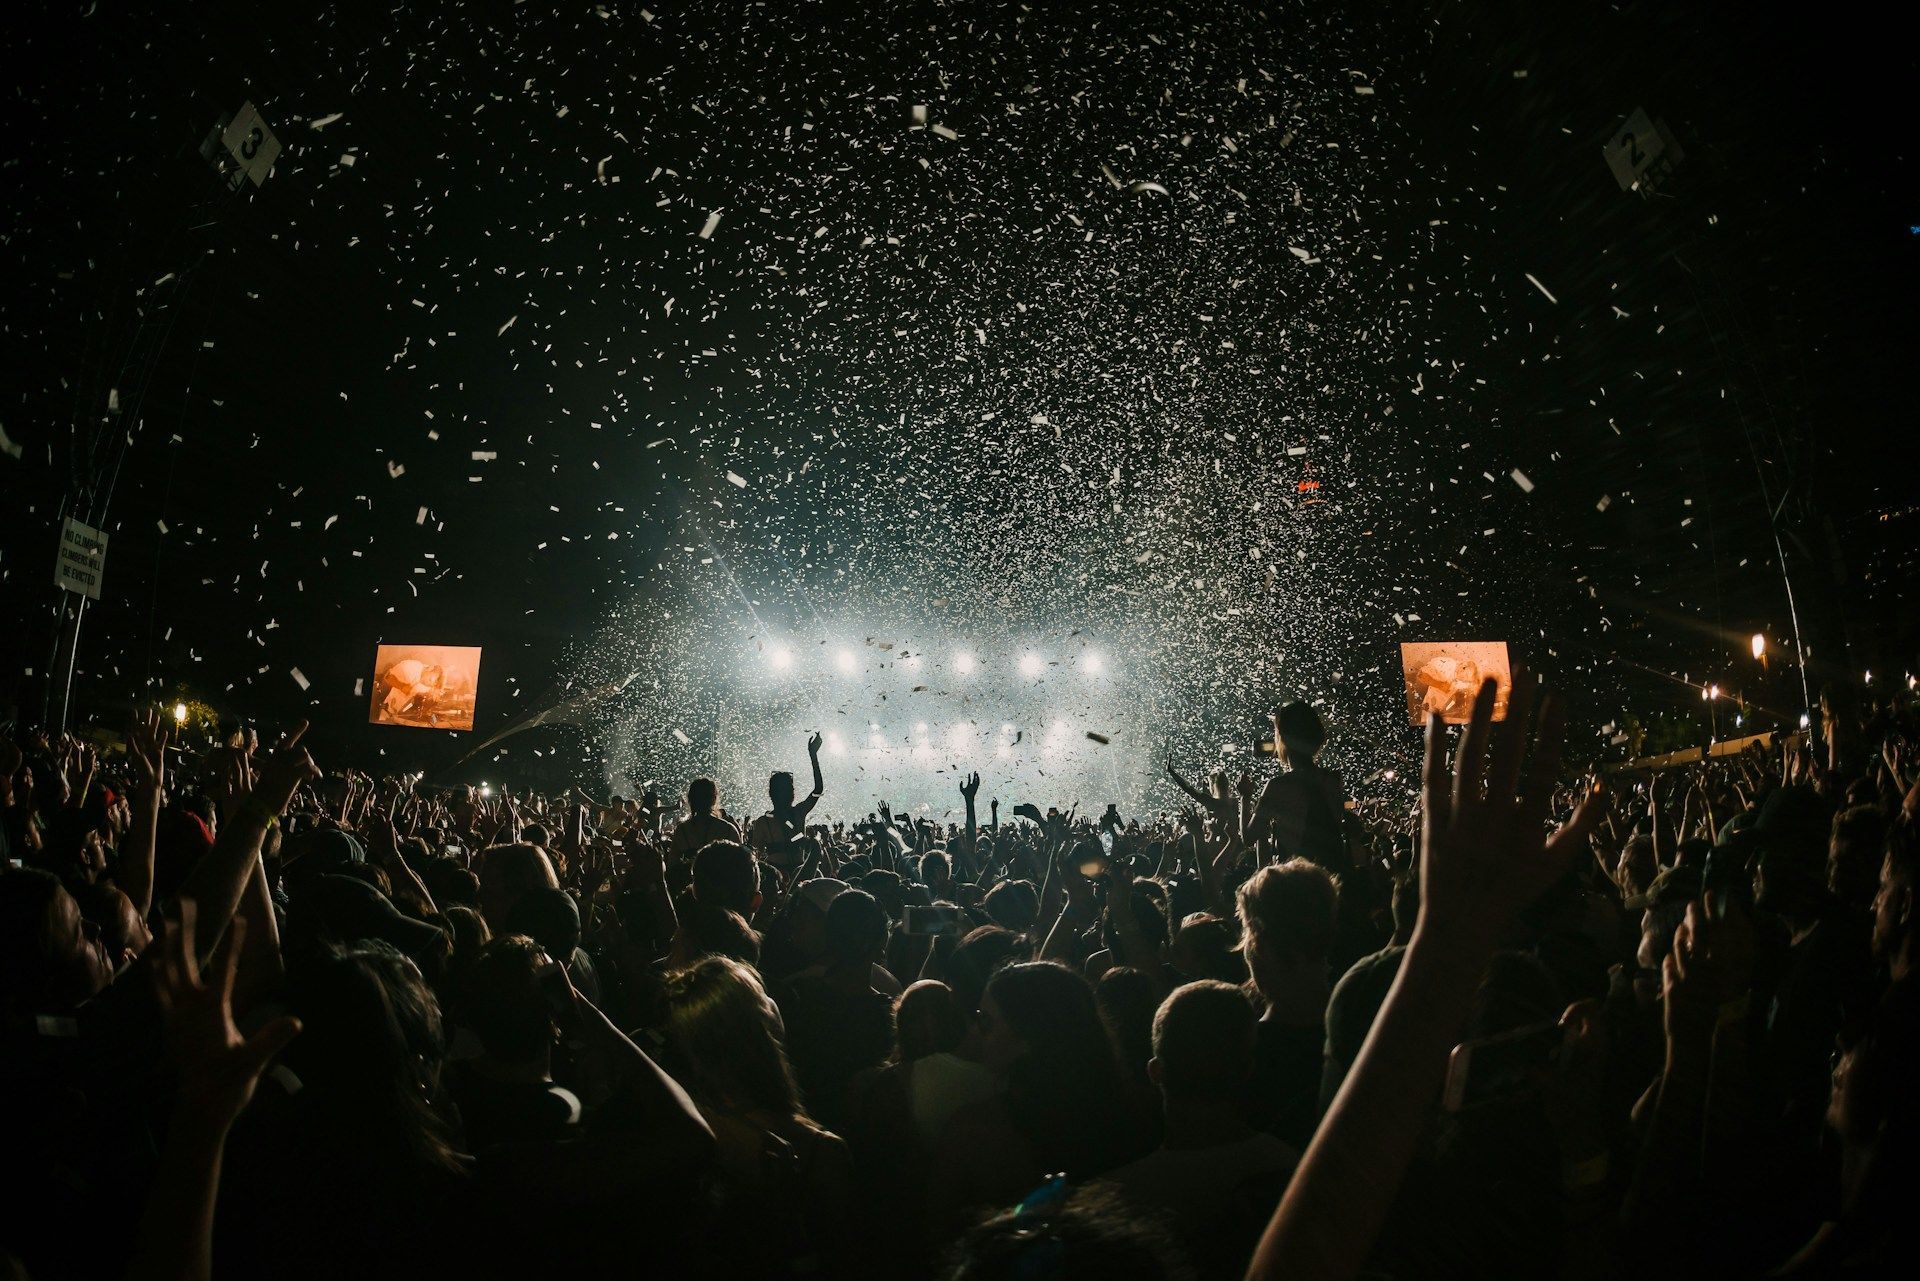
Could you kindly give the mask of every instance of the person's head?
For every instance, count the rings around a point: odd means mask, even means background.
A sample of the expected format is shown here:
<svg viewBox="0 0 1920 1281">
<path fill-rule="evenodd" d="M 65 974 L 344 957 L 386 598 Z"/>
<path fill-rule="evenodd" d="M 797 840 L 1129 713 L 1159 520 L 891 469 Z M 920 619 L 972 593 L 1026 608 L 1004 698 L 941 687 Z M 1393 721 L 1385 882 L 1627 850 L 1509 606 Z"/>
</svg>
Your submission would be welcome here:
<svg viewBox="0 0 1920 1281">
<path fill-rule="evenodd" d="M 922 883 L 930 887 L 936 888 L 946 885 L 952 878 L 952 865 L 949 856 L 943 851 L 936 850 L 928 853 L 921 858 L 919 865 L 919 876 Z"/>
<path fill-rule="evenodd" d="M 1147 1079 L 1148 1063 L 1152 1054 L 1152 1024 L 1158 996 L 1158 984 L 1144 970 L 1122 965 L 1110 968 L 1101 975 L 1095 986 L 1096 1007 L 1108 1034 L 1118 1061 L 1128 1079 L 1143 1085 Z"/>
<path fill-rule="evenodd" d="M 1675 934 L 1684 919 L 1688 905 L 1700 898 L 1703 882 L 1701 875 L 1678 866 L 1662 871 L 1639 901 L 1642 907 L 1640 942 L 1636 953 L 1636 962 L 1642 970 L 1658 971 L 1664 958 L 1671 952 Z"/>
<path fill-rule="evenodd" d="M 500 928 L 520 898 L 536 889 L 558 889 L 558 877 L 545 851 L 537 846 L 521 843 L 491 847 L 481 852 L 479 859 L 479 906 L 491 925 Z"/>
<path fill-rule="evenodd" d="M 1064 1186 L 1051 1184 L 1028 1197 L 1020 1206 L 983 1220 L 954 1244 L 943 1276 L 949 1281 L 1187 1281 L 1195 1275 L 1165 1227 L 1123 1204 L 1109 1188 L 1097 1184 L 1068 1193 Z"/>
<path fill-rule="evenodd" d="M 413 854 L 409 854 L 408 860 L 415 868 L 435 903 L 444 910 L 456 905 L 478 908 L 479 898 L 479 878 L 452 858 L 429 857 L 423 849 L 418 852 L 418 862 Z"/>
<path fill-rule="evenodd" d="M 1920 884 L 1920 843 L 1909 829 L 1899 829 L 1886 843 L 1877 890 L 1872 903 L 1872 947 L 1874 956 L 1891 968 L 1896 978 L 1905 978 L 1911 965 L 1916 923 L 1916 886 Z"/>
<path fill-rule="evenodd" d="M 832 900 L 825 917 L 824 936 L 826 959 L 829 966 L 864 968 L 878 961 L 885 951 L 890 924 L 886 912 L 872 896 L 861 890 L 847 889 Z"/>
<path fill-rule="evenodd" d="M 550 957 L 540 943 L 526 935 L 510 934 L 492 940 L 481 948 L 460 984 L 459 1015 L 477 1036 L 488 1057 L 496 1063 L 514 1065 L 546 1065 L 555 1032 L 552 1009 L 535 976 Z"/>
<path fill-rule="evenodd" d="M 1032 882 L 1025 880 L 1012 880 L 996 885 L 986 896 L 982 905 L 995 924 L 1017 934 L 1032 929 L 1037 918 L 1038 908 L 1038 894 Z"/>
<path fill-rule="evenodd" d="M 1334 877 L 1321 866 L 1296 857 L 1284 863 L 1262 867 L 1239 888 L 1236 905 L 1242 928 L 1242 943 L 1251 980 L 1270 997 L 1294 979 L 1325 982 L 1327 958 L 1334 941 L 1339 887 Z"/>
<path fill-rule="evenodd" d="M 899 874 L 889 869 L 875 868 L 860 874 L 858 881 L 859 888 L 872 895 L 886 911 L 890 920 L 902 919 L 907 901 L 906 887 Z"/>
<path fill-rule="evenodd" d="M 491 939 L 491 933 L 484 919 L 474 907 L 456 904 L 443 908 L 442 916 L 452 941 L 452 961 L 456 968 L 472 960 Z"/>
<path fill-rule="evenodd" d="M 113 970 L 96 926 L 85 920 L 76 901 L 52 874 L 37 869 L 13 868 L 0 872 L 0 1008 L 9 1014 L 53 1013 L 68 1010 L 100 992 L 110 982 Z"/>
<path fill-rule="evenodd" d="M 538 823 L 529 823 L 522 828 L 518 837 L 520 843 L 535 845 L 544 849 L 551 844 L 551 836 L 544 824 Z"/>
<path fill-rule="evenodd" d="M 1827 857 L 1827 881 L 1829 890 L 1842 902 L 1854 908 L 1864 908 L 1873 900 L 1885 852 L 1888 825 L 1882 812 L 1875 806 L 1859 805 L 1834 816 Z"/>
<path fill-rule="evenodd" d="M 101 945 L 112 969 L 116 973 L 137 958 L 152 943 L 151 929 L 126 894 L 111 883 L 99 882 L 78 887 L 73 891 L 84 917 L 97 927 Z"/>
<path fill-rule="evenodd" d="M 1632 837 L 1623 849 L 1615 869 L 1615 881 L 1624 896 L 1630 898 L 1644 894 L 1659 871 L 1656 846 L 1650 834 L 1639 834 Z"/>
<path fill-rule="evenodd" d="M 689 784 L 687 791 L 687 802 L 688 810 L 691 815 L 709 816 L 715 813 L 719 804 L 719 795 L 717 785 L 711 778 L 694 778 Z"/>
<path fill-rule="evenodd" d="M 281 1057 L 302 1085 L 295 1099 L 315 1122 L 315 1133 L 336 1140 L 340 1149 L 370 1163 L 395 1157 L 442 1168 L 458 1167 L 445 1122 L 433 1105 L 446 1050 L 440 1008 L 418 968 L 391 945 L 365 942 L 307 952 L 290 968 L 284 995 L 289 1012 L 302 1020 L 303 1030 Z"/>
<path fill-rule="evenodd" d="M 1845 1156 L 1842 1165 L 1842 1219 L 1878 1221 L 1881 1227 L 1910 1214 L 1910 1190 L 1920 1173 L 1920 1103 L 1911 1085 L 1920 1071 L 1920 986 L 1910 980 L 1893 983 L 1858 1031 L 1843 1033 L 1832 1079 L 1826 1120 L 1840 1138 Z"/>
<path fill-rule="evenodd" d="M 683 1081 L 694 1095 L 720 1107 L 765 1110 L 781 1116 L 804 1116 L 793 1073 L 782 1046 L 783 1030 L 778 1012 L 753 970 L 727 957 L 711 957 L 667 976 L 665 1032 L 684 1069 Z"/>
<path fill-rule="evenodd" d="M 776 771 L 770 775 L 768 790 L 770 801 L 776 810 L 785 810 L 793 805 L 795 797 L 795 783 L 792 773 L 784 771 Z"/>
<path fill-rule="evenodd" d="M 757 859 L 746 846 L 730 841 L 715 841 L 704 846 L 695 853 L 692 864 L 692 893 L 696 899 L 711 906 L 729 909 L 750 918 L 760 903 L 760 879 Z"/>
<path fill-rule="evenodd" d="M 1218 981 L 1199 981 L 1177 988 L 1160 1006 L 1154 1018 L 1149 1076 L 1170 1105 L 1178 1103 L 1210 1104 L 1236 1108 L 1243 1106 L 1253 1070 L 1257 1019 L 1244 988 Z"/>
<path fill-rule="evenodd" d="M 503 932 L 528 936 L 544 948 L 551 957 L 563 964 L 570 964 L 581 937 L 581 923 L 578 906 L 566 891 L 554 888 L 534 890 L 522 896 L 499 924 Z"/>
<path fill-rule="evenodd" d="M 1213 979 L 1231 982 L 1244 981 L 1246 966 L 1235 953 L 1236 933 L 1234 925 L 1226 918 L 1203 912 L 1195 912 L 1184 918 L 1174 936 L 1170 957 L 1174 969 L 1188 980 Z"/>
<path fill-rule="evenodd" d="M 675 959 L 686 965 L 709 956 L 724 956 L 754 967 L 760 964 L 762 938 L 739 913 L 725 908 L 716 908 L 694 901 L 681 916 L 679 943 L 685 954 Z"/>
<path fill-rule="evenodd" d="M 1020 936 L 999 924 L 977 927 L 967 933 L 948 956 L 944 967 L 947 980 L 969 1019 L 976 1014 L 988 983 L 995 973 L 1020 951 Z"/>
<path fill-rule="evenodd" d="M 1797 927 L 1819 919 L 1822 909 L 1832 902 L 1827 890 L 1823 864 L 1817 851 L 1811 851 L 1768 838 L 1754 867 L 1753 881 L 1754 901 L 1760 909 L 1775 914 L 1791 926 Z"/>
<path fill-rule="evenodd" d="M 893 1011 L 898 1062 L 910 1063 L 933 1054 L 958 1050 L 968 1030 L 969 1016 L 949 986 L 934 980 L 920 980 L 910 985 L 895 1002 Z"/>
<path fill-rule="evenodd" d="M 1159 886 L 1154 882 L 1136 881 L 1129 887 L 1128 902 L 1142 940 L 1159 954 L 1169 942 L 1167 922 L 1160 899 L 1154 895 Z M 1102 942 L 1117 959 L 1120 954 L 1120 935 L 1113 916 L 1118 905 L 1111 905 L 1102 926 Z"/>
<path fill-rule="evenodd" d="M 1282 707 L 1274 719 L 1284 761 L 1291 766 L 1310 765 L 1325 743 L 1327 735 L 1324 723 L 1317 711 L 1305 702 L 1295 701 Z"/>
<path fill-rule="evenodd" d="M 1010 965 L 998 971 L 987 984 L 980 1010 L 983 1063 L 994 1071 L 1005 1072 L 1024 1057 L 1045 1061 L 1097 1060 L 1110 1063 L 1112 1057 L 1090 985 L 1072 970 L 1053 962 L 1028 962 Z"/>
</svg>

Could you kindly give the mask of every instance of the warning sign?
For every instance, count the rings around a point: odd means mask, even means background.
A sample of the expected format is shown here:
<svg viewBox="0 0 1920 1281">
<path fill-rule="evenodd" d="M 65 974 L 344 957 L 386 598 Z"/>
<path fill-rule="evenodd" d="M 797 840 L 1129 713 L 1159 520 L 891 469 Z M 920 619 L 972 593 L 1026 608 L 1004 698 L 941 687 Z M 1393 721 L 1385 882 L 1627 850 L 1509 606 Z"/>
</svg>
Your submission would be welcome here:
<svg viewBox="0 0 1920 1281">
<path fill-rule="evenodd" d="M 66 590 L 79 593 L 94 601 L 100 598 L 108 535 L 70 517 L 64 522 L 56 564 L 56 585 Z"/>
</svg>

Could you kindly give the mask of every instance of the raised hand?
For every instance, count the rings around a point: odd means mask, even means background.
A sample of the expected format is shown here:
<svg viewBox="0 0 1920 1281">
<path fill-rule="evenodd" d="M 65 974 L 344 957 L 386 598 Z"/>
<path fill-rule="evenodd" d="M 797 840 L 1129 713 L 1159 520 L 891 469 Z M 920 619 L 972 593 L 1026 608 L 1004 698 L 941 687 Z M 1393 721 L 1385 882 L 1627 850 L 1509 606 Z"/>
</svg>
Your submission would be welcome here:
<svg viewBox="0 0 1920 1281">
<path fill-rule="evenodd" d="M 164 753 L 169 741 L 169 732 L 165 724 L 165 719 L 156 707 L 143 717 L 137 715 L 128 728 L 129 760 L 137 785 L 143 787 L 159 787 L 164 779 Z"/>
<path fill-rule="evenodd" d="M 1429 716 L 1423 777 L 1422 900 L 1416 933 L 1477 948 L 1489 947 L 1512 916 L 1562 875 L 1599 814 L 1595 794 L 1586 795 L 1566 823 L 1549 835 L 1546 828 L 1554 783 L 1560 771 L 1564 714 L 1558 697 L 1549 693 L 1543 698 L 1537 731 L 1532 728 L 1535 694 L 1523 671 L 1516 668 L 1507 719 L 1497 723 L 1492 719 L 1497 687 L 1492 679 L 1483 682 L 1459 744 L 1450 780 L 1447 771 L 1444 727 L 1438 716 Z"/>
<path fill-rule="evenodd" d="M 975 800 L 981 785 L 981 780 L 978 772 L 973 772 L 960 783 L 960 791 L 964 799 L 971 805 Z"/>
<path fill-rule="evenodd" d="M 224 1128 L 244 1109 L 269 1061 L 301 1031 L 300 1021 L 289 1016 L 276 1019 L 248 1038 L 241 1037 L 233 1021 L 231 1000 L 238 958 L 247 923 L 243 916 L 232 921 L 225 944 L 209 959 L 208 982 L 204 981 L 191 939 L 195 938 L 196 904 L 191 897 L 179 899 L 179 919 L 169 924 L 159 948 L 160 959 L 155 971 L 157 999 L 165 1016 L 167 1046 L 179 1074 L 182 1104 Z"/>
<path fill-rule="evenodd" d="M 271 752 L 267 753 L 252 787 L 252 795 L 255 802 L 264 812 L 275 816 L 284 813 L 294 794 L 303 783 L 321 777 L 321 771 L 299 742 L 309 726 L 303 721 L 287 734 Z"/>
<path fill-rule="evenodd" d="M 808 739 L 807 744 L 809 757 L 817 757 L 823 744 L 823 736 L 816 731 Z"/>
</svg>

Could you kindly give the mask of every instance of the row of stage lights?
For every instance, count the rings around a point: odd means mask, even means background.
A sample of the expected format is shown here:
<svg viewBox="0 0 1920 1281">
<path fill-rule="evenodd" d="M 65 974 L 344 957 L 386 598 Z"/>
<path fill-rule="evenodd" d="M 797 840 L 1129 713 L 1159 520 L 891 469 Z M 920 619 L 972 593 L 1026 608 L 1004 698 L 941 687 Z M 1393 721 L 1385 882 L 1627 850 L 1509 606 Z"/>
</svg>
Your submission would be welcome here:
<svg viewBox="0 0 1920 1281">
<path fill-rule="evenodd" d="M 775 672 L 789 672 L 794 670 L 798 661 L 793 650 L 786 645 L 774 644 L 762 650 L 767 664 Z M 1017 661 L 1017 670 L 1022 677 L 1031 680 L 1041 678 L 1050 664 L 1041 653 L 1027 651 Z M 1100 652 L 1089 650 L 1071 662 L 1072 667 L 1082 674 L 1096 676 L 1108 672 L 1107 660 Z M 982 670 L 984 663 L 972 653 L 964 650 L 953 653 L 949 668 L 957 675 L 970 676 Z M 842 646 L 833 653 L 833 666 L 841 675 L 855 675 L 860 669 L 860 661 L 854 650 Z M 897 661 L 901 668 L 916 672 L 925 666 L 925 654 L 904 651 Z"/>
<path fill-rule="evenodd" d="M 1012 723 L 1002 723 L 989 744 L 987 729 L 976 722 L 956 722 L 937 734 L 927 721 L 914 723 L 910 737 L 903 741 L 888 738 L 880 723 L 870 721 L 866 740 L 858 747 L 870 756 L 902 756 L 926 759 L 940 754 L 962 762 L 991 755 L 1003 759 L 1029 749 L 1047 756 L 1057 756 L 1078 743 L 1067 720 L 1056 717 L 1047 723 L 1043 733 L 1027 733 Z M 844 757 L 854 750 L 847 737 L 834 729 L 823 732 L 823 751 L 827 756 Z"/>
</svg>

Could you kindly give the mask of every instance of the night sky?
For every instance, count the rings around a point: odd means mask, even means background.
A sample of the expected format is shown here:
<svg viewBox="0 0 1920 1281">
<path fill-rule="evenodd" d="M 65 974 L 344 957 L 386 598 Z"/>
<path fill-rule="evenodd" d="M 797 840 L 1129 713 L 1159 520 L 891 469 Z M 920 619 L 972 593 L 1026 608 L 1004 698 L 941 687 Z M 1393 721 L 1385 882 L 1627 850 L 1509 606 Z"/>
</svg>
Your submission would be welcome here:
<svg viewBox="0 0 1920 1281">
<path fill-rule="evenodd" d="M 134 699 L 185 695 L 268 722 L 311 717 L 321 760 L 627 783 L 740 765 L 738 735 L 857 721 L 882 687 L 901 721 L 952 712 L 951 648 L 1059 657 L 1050 704 L 1109 737 L 1128 771 L 1171 746 L 1198 769 L 1286 698 L 1321 702 L 1356 773 L 1405 758 L 1396 646 L 1402 639 L 1502 638 L 1575 694 L 1595 756 L 1625 713 L 1696 715 L 1704 681 L 1747 694 L 1762 724 L 1801 710 L 1790 663 L 1757 676 L 1746 637 L 1792 641 L 1775 528 L 1820 678 L 1915 669 L 1914 297 L 1920 241 L 1911 145 L 1913 53 L 1874 9 L 1810 26 L 1805 6 L 1757 5 L 1711 20 L 1678 6 L 1077 4 L 50 4 L 14 35 L 4 182 L 4 541 L 7 701 L 39 718 L 56 622 L 51 568 L 61 509 L 108 513 L 106 593 L 82 632 L 75 719 L 114 724 Z M 379 640 L 485 645 L 478 734 L 462 737 L 367 727 L 362 681 Z M 251 99 L 285 147 L 265 186 L 231 191 L 198 153 L 211 125 Z M 1653 195 L 1619 190 L 1601 147 L 1636 106 L 1665 121 L 1686 157 Z M 790 646 L 804 674 L 842 646 L 858 651 L 860 698 L 811 677 L 768 689 L 767 647 Z M 586 712 L 462 760 L 515 718 L 618 683 Z M 1120 660 L 1112 683 L 1074 686 L 1063 665 L 1091 645 Z"/>
</svg>

